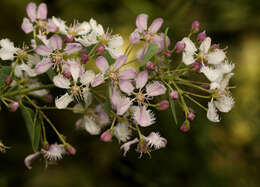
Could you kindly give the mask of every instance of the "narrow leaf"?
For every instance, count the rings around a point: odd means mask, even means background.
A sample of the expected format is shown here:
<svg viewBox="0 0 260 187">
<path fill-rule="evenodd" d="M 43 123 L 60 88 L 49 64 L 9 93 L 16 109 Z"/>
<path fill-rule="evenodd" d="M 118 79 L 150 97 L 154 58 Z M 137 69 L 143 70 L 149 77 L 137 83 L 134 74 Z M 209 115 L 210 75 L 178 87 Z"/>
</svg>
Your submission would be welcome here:
<svg viewBox="0 0 260 187">
<path fill-rule="evenodd" d="M 177 126 L 178 123 L 176 114 L 175 103 L 174 102 L 171 98 L 169 99 L 172 113 L 174 120 Z"/>
<path fill-rule="evenodd" d="M 147 51 L 144 56 L 144 58 L 140 65 L 142 67 L 158 52 L 159 46 L 155 43 L 151 43 L 148 47 Z"/>
<path fill-rule="evenodd" d="M 11 67 L 9 66 L 3 66 L 1 67 L 0 68 L 0 87 L 4 86 L 5 85 L 5 81 L 6 77 L 10 74 L 11 70 Z"/>
</svg>

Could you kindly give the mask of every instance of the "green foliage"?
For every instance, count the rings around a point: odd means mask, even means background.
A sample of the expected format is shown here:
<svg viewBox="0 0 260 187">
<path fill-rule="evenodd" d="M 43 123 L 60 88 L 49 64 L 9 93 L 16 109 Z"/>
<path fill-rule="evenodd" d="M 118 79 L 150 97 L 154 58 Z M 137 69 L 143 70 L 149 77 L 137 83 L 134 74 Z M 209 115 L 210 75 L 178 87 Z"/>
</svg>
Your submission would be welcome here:
<svg viewBox="0 0 260 187">
<path fill-rule="evenodd" d="M 171 105 L 171 110 L 174 120 L 177 126 L 178 123 L 176 113 L 175 105 L 174 101 L 170 98 L 169 97 L 170 107 Z"/>
<path fill-rule="evenodd" d="M 0 87 L 4 86 L 5 85 L 5 81 L 6 77 L 10 74 L 11 70 L 11 67 L 9 66 L 3 66 L 1 67 L 0 68 Z"/>
<path fill-rule="evenodd" d="M 140 65 L 142 67 L 156 54 L 159 48 L 159 46 L 155 43 L 151 43 L 148 48 L 146 54 L 145 52 L 144 58 Z"/>
</svg>

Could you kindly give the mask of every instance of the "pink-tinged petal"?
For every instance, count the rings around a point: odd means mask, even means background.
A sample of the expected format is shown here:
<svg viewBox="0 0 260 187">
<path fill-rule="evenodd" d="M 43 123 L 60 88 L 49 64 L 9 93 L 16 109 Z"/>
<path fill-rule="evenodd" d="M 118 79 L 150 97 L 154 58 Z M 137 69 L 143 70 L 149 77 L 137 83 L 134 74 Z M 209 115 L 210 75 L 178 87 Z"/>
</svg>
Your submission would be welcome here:
<svg viewBox="0 0 260 187">
<path fill-rule="evenodd" d="M 47 26 L 48 31 L 51 32 L 55 32 L 59 29 L 58 28 L 55 23 L 54 23 L 52 19 L 48 19 Z"/>
<path fill-rule="evenodd" d="M 109 67 L 109 65 L 106 59 L 107 58 L 102 57 L 104 56 L 99 56 L 96 60 L 96 64 L 100 71 L 101 71 L 104 75 Z"/>
<path fill-rule="evenodd" d="M 104 75 L 100 73 L 101 74 L 97 74 L 95 78 L 91 83 L 91 86 L 94 87 L 95 87 L 101 84 L 105 81 L 104 76 Z"/>
<path fill-rule="evenodd" d="M 40 157 L 41 153 L 40 152 L 36 152 L 27 156 L 26 157 L 24 161 L 25 166 L 29 169 L 32 169 L 32 165 L 31 167 L 33 161 Z"/>
<path fill-rule="evenodd" d="M 135 69 L 133 68 L 127 68 L 119 72 L 120 76 L 119 78 L 125 80 L 130 79 L 134 79 L 136 77 L 137 73 Z"/>
<path fill-rule="evenodd" d="M 36 11 L 37 7 L 35 3 L 32 2 L 28 3 L 28 4 L 26 8 L 27 13 L 28 17 L 32 20 L 30 21 L 35 21 L 36 19 Z"/>
<path fill-rule="evenodd" d="M 126 154 L 129 150 L 131 145 L 137 143 L 139 140 L 136 138 L 123 144 L 120 148 L 121 149 L 125 150 L 124 151 L 124 154 L 122 155 L 126 156 Z"/>
<path fill-rule="evenodd" d="M 115 87 L 111 87 L 110 90 L 110 98 L 113 110 L 114 108 L 115 110 L 118 104 L 119 104 L 121 100 L 121 96 L 119 90 Z"/>
<path fill-rule="evenodd" d="M 72 96 L 67 93 L 65 94 L 64 95 L 60 97 L 55 99 L 55 104 L 58 109 L 63 109 L 67 107 L 73 100 L 73 96 Z"/>
<path fill-rule="evenodd" d="M 62 39 L 58 34 L 57 36 L 56 34 L 52 36 L 49 40 L 49 48 L 53 50 L 60 49 L 58 50 L 62 49 Z"/>
<path fill-rule="evenodd" d="M 119 83 L 120 90 L 128 94 L 131 94 L 133 92 L 134 88 L 132 84 L 129 80 L 120 80 Z"/>
<path fill-rule="evenodd" d="M 133 32 L 132 32 L 129 38 L 131 43 L 134 44 L 139 42 L 140 40 L 140 35 L 138 31 L 138 29 L 137 29 Z"/>
<path fill-rule="evenodd" d="M 59 75 L 54 76 L 53 81 L 55 86 L 59 87 L 60 88 L 69 89 L 70 87 L 70 80 L 66 78 L 62 75 L 61 74 Z"/>
<path fill-rule="evenodd" d="M 27 34 L 33 31 L 33 25 L 28 18 L 23 18 L 23 22 L 21 27 L 23 31 Z"/>
<path fill-rule="evenodd" d="M 153 113 L 144 106 L 139 106 L 134 109 L 134 115 L 133 117 L 134 119 L 140 126 L 145 127 L 152 125 L 155 121 L 155 118 Z"/>
<path fill-rule="evenodd" d="M 154 33 L 158 32 L 158 31 L 161 27 L 163 23 L 163 19 L 162 18 L 158 18 L 154 20 L 150 26 L 149 29 L 150 32 Z"/>
<path fill-rule="evenodd" d="M 67 54 L 71 54 L 79 51 L 83 48 L 82 47 L 79 43 L 68 43 L 65 48 L 64 50 Z"/>
<path fill-rule="evenodd" d="M 47 11 L 47 5 L 45 3 L 41 3 L 38 8 L 37 13 L 37 18 L 40 19 L 46 19 L 47 17 L 47 13 L 48 9 Z"/>
<path fill-rule="evenodd" d="M 136 25 L 139 31 L 142 31 L 147 30 L 147 26 L 148 16 L 147 14 L 141 14 L 137 16 L 136 21 Z"/>
<path fill-rule="evenodd" d="M 152 42 L 157 44 L 159 47 L 158 53 L 159 52 L 161 52 L 164 48 L 164 36 L 160 35 L 156 35 L 152 38 Z"/>
<path fill-rule="evenodd" d="M 113 70 L 116 71 L 121 67 L 122 67 L 122 65 L 126 62 L 127 58 L 127 55 L 122 55 L 118 57 L 113 67 Z"/>
<path fill-rule="evenodd" d="M 167 89 L 166 88 L 163 84 L 158 81 L 154 81 L 154 82 L 147 85 L 146 88 L 146 92 L 148 96 L 156 96 L 160 95 L 165 94 Z"/>
<path fill-rule="evenodd" d="M 136 88 L 138 89 L 142 89 L 146 84 L 148 80 L 148 72 L 147 71 L 143 71 L 141 72 L 137 75 L 136 82 Z"/>
<path fill-rule="evenodd" d="M 35 67 L 35 71 L 37 74 L 41 74 L 47 72 L 52 65 L 53 65 L 50 59 L 48 58 L 43 58 L 41 62 L 38 63 Z"/>
<path fill-rule="evenodd" d="M 37 46 L 35 50 L 37 54 L 44 56 L 49 56 L 49 55 L 51 52 L 51 50 L 47 47 L 44 45 L 40 45 L 38 46 Z"/>
<path fill-rule="evenodd" d="M 81 68 L 80 64 L 75 61 L 71 61 L 69 68 L 70 68 L 70 72 L 75 83 L 76 82 L 77 82 L 78 79 L 80 75 Z"/>
<path fill-rule="evenodd" d="M 129 98 L 125 97 L 121 97 L 120 102 L 117 106 L 117 114 L 119 115 L 123 115 L 129 108 L 132 104 L 132 102 Z"/>
</svg>

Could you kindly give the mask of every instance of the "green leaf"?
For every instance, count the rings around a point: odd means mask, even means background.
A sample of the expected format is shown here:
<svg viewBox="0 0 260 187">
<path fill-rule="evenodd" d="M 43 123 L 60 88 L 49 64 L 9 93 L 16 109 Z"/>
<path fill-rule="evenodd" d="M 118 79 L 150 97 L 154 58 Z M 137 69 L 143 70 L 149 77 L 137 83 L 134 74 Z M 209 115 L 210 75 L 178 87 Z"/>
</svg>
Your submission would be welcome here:
<svg viewBox="0 0 260 187">
<path fill-rule="evenodd" d="M 177 126 L 178 123 L 176 113 L 175 105 L 174 101 L 170 98 L 169 98 L 171 109 L 174 120 Z"/>
<path fill-rule="evenodd" d="M 0 68 L 0 87 L 4 86 L 5 84 L 5 80 L 8 75 L 10 75 L 11 69 L 11 67 L 9 66 L 3 66 L 1 67 Z"/>
<path fill-rule="evenodd" d="M 56 75 L 54 70 L 52 69 L 54 68 L 50 68 L 47 72 L 47 74 L 50 80 L 52 81 L 54 76 Z"/>
<path fill-rule="evenodd" d="M 114 57 L 113 59 L 112 57 L 109 53 L 108 51 L 105 51 L 102 56 L 105 57 L 109 64 L 110 65 L 114 63 L 115 61 Z"/>
<path fill-rule="evenodd" d="M 40 122 L 39 120 L 33 111 L 33 110 L 21 104 L 20 107 L 22 115 L 24 119 L 29 136 L 31 141 L 33 150 L 36 152 L 38 150 L 39 142 L 40 142 L 41 130 Z"/>
<path fill-rule="evenodd" d="M 151 43 L 148 48 L 146 54 L 145 52 L 144 58 L 140 65 L 142 67 L 158 52 L 159 46 L 155 43 Z"/>
</svg>

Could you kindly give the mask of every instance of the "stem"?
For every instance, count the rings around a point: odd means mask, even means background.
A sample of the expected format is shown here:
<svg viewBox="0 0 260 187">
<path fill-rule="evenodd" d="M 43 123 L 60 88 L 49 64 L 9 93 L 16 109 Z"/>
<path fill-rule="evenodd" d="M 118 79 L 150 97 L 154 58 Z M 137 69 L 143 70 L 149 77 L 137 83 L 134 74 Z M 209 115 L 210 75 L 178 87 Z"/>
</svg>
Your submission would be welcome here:
<svg viewBox="0 0 260 187">
<path fill-rule="evenodd" d="M 206 108 L 194 99 L 188 95 L 185 94 L 184 96 L 185 96 L 193 102 L 199 106 L 207 112 L 209 110 Z"/>
<path fill-rule="evenodd" d="M 51 88 L 55 86 L 52 84 L 48 84 L 50 85 L 45 85 L 33 88 L 26 88 L 10 92 L 4 94 L 0 96 L 0 98 L 4 97 L 8 97 L 18 95 L 24 94 L 38 90 L 46 89 L 47 88 Z"/>
<path fill-rule="evenodd" d="M 197 97 L 201 98 L 205 98 L 206 99 L 211 98 L 211 96 L 200 95 L 186 91 L 183 91 L 183 93 Z"/>
<path fill-rule="evenodd" d="M 19 60 L 18 56 L 17 58 L 11 72 L 10 74 L 11 78 L 13 74 L 19 61 Z"/>
<path fill-rule="evenodd" d="M 55 107 L 54 107 L 42 106 L 44 107 L 39 107 L 39 109 L 44 110 L 62 110 L 75 111 L 84 113 L 86 111 L 84 109 L 78 108 L 74 108 L 68 107 L 63 109 L 59 109 Z"/>
<path fill-rule="evenodd" d="M 140 141 L 141 139 L 142 141 L 142 135 L 138 125 L 135 123 L 136 129 L 138 133 Z"/>
<path fill-rule="evenodd" d="M 211 91 L 196 85 L 190 83 L 185 81 L 180 81 L 180 79 L 177 83 L 179 84 L 188 86 L 199 89 L 200 90 L 210 93 L 211 93 Z"/>
<path fill-rule="evenodd" d="M 113 130 L 116 119 L 116 115 L 113 120 L 112 124 L 110 128 L 110 130 Z"/>
</svg>

